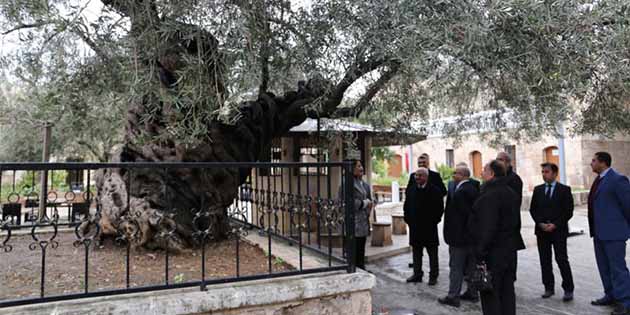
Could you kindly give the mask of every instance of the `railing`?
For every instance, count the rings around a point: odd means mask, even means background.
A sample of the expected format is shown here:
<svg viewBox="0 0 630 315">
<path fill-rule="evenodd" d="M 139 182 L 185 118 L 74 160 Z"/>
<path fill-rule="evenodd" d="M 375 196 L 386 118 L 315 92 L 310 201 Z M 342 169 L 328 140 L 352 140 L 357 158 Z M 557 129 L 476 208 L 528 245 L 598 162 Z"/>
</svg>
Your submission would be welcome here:
<svg viewBox="0 0 630 315">
<path fill-rule="evenodd" d="M 0 163 L 0 262 L 0 308 L 62 300 L 198 286 L 202 290 L 213 284 L 340 270 L 354 273 L 354 220 L 351 201 L 353 180 L 350 162 L 331 163 Z M 212 241 L 211 221 L 217 205 L 204 205 L 204 197 L 200 197 L 197 208 L 176 210 L 172 205 L 177 189 L 168 183 L 183 170 L 189 170 L 202 177 L 227 170 L 229 174 L 240 174 L 242 183 L 229 199 L 231 204 L 223 208 L 227 215 L 227 239 Z M 142 197 L 142 192 L 132 183 L 148 173 L 160 179 L 167 205 L 155 219 L 155 226 L 164 228 L 157 236 L 165 240 L 166 248 L 151 251 L 134 245 L 142 231 L 131 231 L 120 228 L 142 209 L 132 209 L 133 198 Z M 126 185 L 126 195 L 116 201 L 121 211 L 114 241 L 109 247 L 102 222 L 110 209 L 104 209 L 96 189 L 96 173 L 103 173 L 117 171 Z M 170 224 L 178 211 L 192 211 L 186 224 L 191 230 L 184 231 L 193 246 L 177 254 L 168 245 L 182 226 Z M 297 247 L 298 257 L 293 265 L 284 262 L 286 258 L 273 254 L 279 244 Z M 307 268 L 303 263 L 306 251 L 327 257 L 327 265 Z M 76 175 L 71 185 L 59 183 L 67 171 Z M 251 243 L 266 239 L 266 246 L 258 244 L 263 252 Z M 263 266 L 260 257 L 267 258 Z"/>
</svg>

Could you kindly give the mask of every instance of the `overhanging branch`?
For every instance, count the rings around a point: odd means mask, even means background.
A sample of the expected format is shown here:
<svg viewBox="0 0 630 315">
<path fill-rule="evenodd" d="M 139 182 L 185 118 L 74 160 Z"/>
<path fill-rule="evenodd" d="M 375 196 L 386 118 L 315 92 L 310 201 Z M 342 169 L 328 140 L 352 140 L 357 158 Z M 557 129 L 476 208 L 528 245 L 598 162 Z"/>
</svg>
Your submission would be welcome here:
<svg viewBox="0 0 630 315">
<path fill-rule="evenodd" d="M 52 21 L 44 21 L 35 23 L 27 24 L 21 24 L 13 28 L 8 30 L 1 33 L 3 35 L 7 35 L 13 32 L 25 29 L 36 28 L 51 24 L 52 24 L 56 23 Z"/>
<path fill-rule="evenodd" d="M 399 61 L 394 61 L 390 63 L 389 68 L 380 76 L 378 80 L 372 83 L 367 89 L 365 93 L 357 102 L 353 107 L 343 108 L 338 109 L 334 114 L 335 117 L 356 117 L 360 115 L 370 103 L 371 101 L 383 88 L 398 72 L 400 68 L 401 64 Z"/>
</svg>

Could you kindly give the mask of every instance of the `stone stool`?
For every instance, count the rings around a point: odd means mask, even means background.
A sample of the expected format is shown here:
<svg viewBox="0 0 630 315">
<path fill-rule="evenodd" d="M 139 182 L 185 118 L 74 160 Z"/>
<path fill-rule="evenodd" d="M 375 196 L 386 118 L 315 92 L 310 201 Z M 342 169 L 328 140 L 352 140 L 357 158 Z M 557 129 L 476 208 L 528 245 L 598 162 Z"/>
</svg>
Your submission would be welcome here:
<svg viewBox="0 0 630 315">
<path fill-rule="evenodd" d="M 392 223 L 386 223 L 376 222 L 372 224 L 373 228 L 371 234 L 371 246 L 379 247 L 393 245 L 392 236 Z"/>
<path fill-rule="evenodd" d="M 392 214 L 392 218 L 393 234 L 396 235 L 406 235 L 407 233 L 407 226 L 404 220 L 404 215 L 400 214 Z"/>
</svg>

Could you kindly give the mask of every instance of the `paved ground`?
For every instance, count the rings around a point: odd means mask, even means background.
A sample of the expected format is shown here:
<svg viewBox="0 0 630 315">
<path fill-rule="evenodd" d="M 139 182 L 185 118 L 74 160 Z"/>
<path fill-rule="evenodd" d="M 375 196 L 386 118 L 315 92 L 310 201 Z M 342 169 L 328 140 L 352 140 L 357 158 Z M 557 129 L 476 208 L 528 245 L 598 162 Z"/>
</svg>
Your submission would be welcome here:
<svg viewBox="0 0 630 315">
<path fill-rule="evenodd" d="M 533 230 L 533 223 L 528 213 L 523 213 L 523 228 L 522 233 L 528 246 L 526 250 L 519 252 L 519 267 L 516 285 L 517 305 L 517 313 L 524 315 L 535 314 L 556 315 L 589 315 L 610 314 L 611 309 L 591 306 L 589 301 L 602 296 L 601 282 L 596 268 L 591 238 L 586 234 L 570 237 L 568 243 L 568 251 L 576 287 L 575 294 L 575 301 L 565 304 L 561 299 L 563 291 L 560 286 L 561 278 L 554 261 L 554 270 L 556 277 L 556 295 L 550 299 L 543 300 L 539 297 L 543 290 L 540 277 L 540 268 Z M 460 308 L 447 307 L 439 304 L 437 298 L 445 296 L 448 288 L 448 248 L 443 242 L 439 248 L 440 262 L 440 276 L 438 286 L 428 287 L 425 282 L 420 284 L 406 284 L 405 279 L 412 274 L 407 265 L 411 260 L 411 254 L 405 254 L 389 258 L 369 264 L 367 268 L 377 276 L 377 285 L 373 292 L 373 303 L 375 314 L 401 315 L 406 314 L 481 314 L 480 306 L 464 302 Z M 579 208 L 571 222 L 571 230 L 582 229 L 586 232 L 588 225 L 585 210 Z M 424 270 L 428 272 L 428 260 L 425 254 Z"/>
</svg>

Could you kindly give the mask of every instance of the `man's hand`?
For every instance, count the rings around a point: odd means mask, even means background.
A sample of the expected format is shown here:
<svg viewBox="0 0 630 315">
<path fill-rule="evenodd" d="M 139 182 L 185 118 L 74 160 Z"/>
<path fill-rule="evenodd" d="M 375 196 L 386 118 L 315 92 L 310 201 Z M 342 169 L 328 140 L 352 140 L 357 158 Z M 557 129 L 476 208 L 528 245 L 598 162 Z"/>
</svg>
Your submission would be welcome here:
<svg viewBox="0 0 630 315">
<path fill-rule="evenodd" d="M 554 231 L 557 227 L 553 224 L 550 224 L 542 223 L 539 225 L 541 229 L 545 232 L 549 232 L 549 233 Z"/>
</svg>

